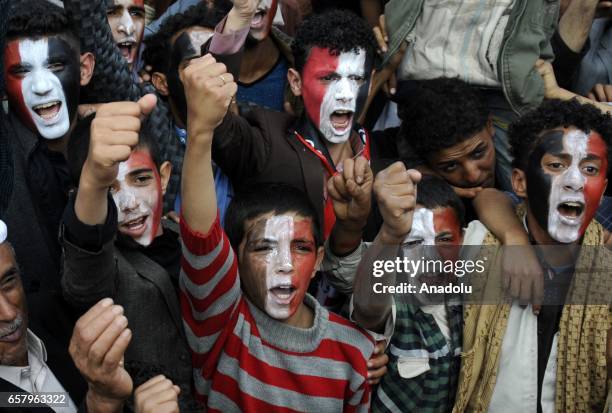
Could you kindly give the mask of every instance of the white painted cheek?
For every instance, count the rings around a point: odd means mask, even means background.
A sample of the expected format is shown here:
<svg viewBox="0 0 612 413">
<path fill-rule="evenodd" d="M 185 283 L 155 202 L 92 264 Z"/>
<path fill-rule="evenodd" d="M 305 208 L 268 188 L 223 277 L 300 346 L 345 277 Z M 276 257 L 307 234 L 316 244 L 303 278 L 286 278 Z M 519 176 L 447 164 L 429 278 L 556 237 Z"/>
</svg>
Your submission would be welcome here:
<svg viewBox="0 0 612 413">
<path fill-rule="evenodd" d="M 329 141 L 333 143 L 338 143 L 335 132 L 331 124 L 331 115 L 336 109 L 336 102 L 334 97 L 336 94 L 339 82 L 332 82 L 328 87 L 322 101 L 320 111 L 320 118 L 319 129 L 322 135 Z"/>
<path fill-rule="evenodd" d="M 266 224 L 265 237 L 273 240 L 277 240 L 278 246 L 268 256 L 266 270 L 266 287 L 265 310 L 270 316 L 276 319 L 287 319 L 290 315 L 290 306 L 278 304 L 270 291 L 270 289 L 283 284 L 290 284 L 293 271 L 293 266 L 291 256 L 290 244 L 293 237 L 293 221 L 292 217 L 280 216 L 270 218 Z"/>
</svg>

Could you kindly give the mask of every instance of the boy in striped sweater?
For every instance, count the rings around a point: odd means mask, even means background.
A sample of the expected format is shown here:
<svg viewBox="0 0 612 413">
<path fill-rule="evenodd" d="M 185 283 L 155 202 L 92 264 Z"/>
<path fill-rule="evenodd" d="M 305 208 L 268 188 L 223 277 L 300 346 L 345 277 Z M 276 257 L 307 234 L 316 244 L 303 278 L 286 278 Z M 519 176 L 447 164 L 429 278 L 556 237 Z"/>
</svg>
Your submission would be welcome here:
<svg viewBox="0 0 612 413">
<path fill-rule="evenodd" d="M 373 340 L 364 332 L 340 317 L 325 310 L 305 292 L 323 257 L 323 249 L 316 212 L 300 191 L 284 185 L 259 186 L 251 189 L 235 199 L 226 216 L 227 236 L 219 223 L 211 161 L 211 149 L 214 128 L 221 122 L 236 91 L 236 83 L 223 65 L 208 55 L 192 60 L 181 74 L 188 104 L 188 127 L 189 139 L 183 167 L 181 232 L 183 245 L 183 257 L 180 283 L 182 314 L 188 341 L 193 353 L 195 388 L 209 412 L 270 411 L 286 412 L 301 411 L 314 412 L 369 411 L 370 390 L 367 380 L 367 362 L 374 348 Z"/>
</svg>

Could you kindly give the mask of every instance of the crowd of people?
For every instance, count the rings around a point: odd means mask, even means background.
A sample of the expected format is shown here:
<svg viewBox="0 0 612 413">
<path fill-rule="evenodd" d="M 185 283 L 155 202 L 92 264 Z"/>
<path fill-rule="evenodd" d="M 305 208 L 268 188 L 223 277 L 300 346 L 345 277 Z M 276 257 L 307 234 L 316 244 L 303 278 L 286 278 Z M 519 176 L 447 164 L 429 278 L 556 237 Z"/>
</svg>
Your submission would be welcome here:
<svg viewBox="0 0 612 413">
<path fill-rule="evenodd" d="M 19 411 L 172 413 L 177 412 L 608 412 L 612 407 L 612 199 L 608 179 L 612 165 L 612 2 L 601 0 L 333 0 L 0 0 L 0 408 Z"/>
</svg>

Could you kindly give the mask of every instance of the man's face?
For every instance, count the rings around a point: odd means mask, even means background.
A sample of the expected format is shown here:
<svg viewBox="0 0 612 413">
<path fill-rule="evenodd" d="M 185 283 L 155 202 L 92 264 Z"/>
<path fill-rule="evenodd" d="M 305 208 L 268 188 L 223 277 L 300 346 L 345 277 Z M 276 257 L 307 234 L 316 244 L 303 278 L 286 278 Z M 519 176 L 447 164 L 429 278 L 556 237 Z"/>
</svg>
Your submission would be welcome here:
<svg viewBox="0 0 612 413">
<path fill-rule="evenodd" d="M 61 35 L 31 39 L 17 39 L 9 41 L 5 49 L 4 63 L 8 97 L 11 107 L 28 127 L 46 139 L 57 139 L 63 137 L 68 131 L 76 113 L 80 86 L 80 66 L 79 53 Z"/>
<path fill-rule="evenodd" d="M 362 48 L 355 52 L 345 52 L 338 54 L 332 54 L 327 48 L 313 47 L 305 64 L 302 75 L 302 94 L 307 115 L 327 141 L 331 143 L 341 143 L 346 141 L 350 136 L 355 120 L 365 103 L 368 94 L 371 63 L 366 61 L 366 52 Z"/>
<path fill-rule="evenodd" d="M 195 26 L 178 33 L 175 38 L 172 44 L 170 60 L 170 67 L 167 76 L 167 80 L 170 98 L 175 108 L 176 114 L 181 122 L 185 125 L 187 116 L 187 107 L 183 83 L 180 81 L 180 74 L 188 65 L 190 60 L 201 56 L 201 47 L 213 36 L 214 30 L 198 26 Z"/>
<path fill-rule="evenodd" d="M 117 177 L 111 188 L 112 195 L 118 210 L 118 218 L 119 232 L 130 237 L 139 244 L 145 246 L 150 245 L 155 237 L 159 234 L 162 210 L 162 192 L 160 175 L 147 149 L 138 149 L 133 151 L 128 160 L 119 164 L 119 171 Z"/>
<path fill-rule="evenodd" d="M 315 274 L 317 262 L 317 250 L 312 228 L 312 220 L 293 214 L 275 215 L 267 214 L 245 223 L 246 232 L 240 247 L 240 273 L 244 291 L 255 305 L 264 311 L 271 317 L 278 320 L 286 320 L 293 316 L 302 303 L 311 279 Z"/>
<path fill-rule="evenodd" d="M 131 69 L 138 56 L 143 35 L 145 23 L 145 17 L 144 0 L 113 0 L 113 4 L 107 10 L 107 16 L 114 40 Z"/>
<path fill-rule="evenodd" d="M 11 366 L 23 366 L 27 365 L 27 326 L 28 322 L 26 300 L 14 254 L 8 243 L 6 242 L 0 244 L 0 365 Z"/>
<path fill-rule="evenodd" d="M 272 24 L 277 8 L 277 0 L 260 0 L 254 16 L 251 22 L 249 36 L 258 41 L 264 40 L 268 35 L 272 26 Z"/>
<path fill-rule="evenodd" d="M 472 137 L 461 142 L 449 148 L 443 149 L 431 155 L 428 159 L 428 164 L 437 174 L 445 179 L 449 183 L 454 186 L 462 188 L 485 187 L 493 187 L 495 179 L 495 149 L 493 141 L 493 131 L 492 127 L 487 127 Z"/>
<path fill-rule="evenodd" d="M 527 187 L 527 196 L 530 209 L 541 227 L 555 240 L 562 243 L 576 242 L 583 234 L 595 214 L 607 185 L 607 147 L 601 136 L 596 132 L 586 132 L 573 128 L 552 130 L 544 133 L 539 144 L 529 157 L 526 171 Z"/>
</svg>

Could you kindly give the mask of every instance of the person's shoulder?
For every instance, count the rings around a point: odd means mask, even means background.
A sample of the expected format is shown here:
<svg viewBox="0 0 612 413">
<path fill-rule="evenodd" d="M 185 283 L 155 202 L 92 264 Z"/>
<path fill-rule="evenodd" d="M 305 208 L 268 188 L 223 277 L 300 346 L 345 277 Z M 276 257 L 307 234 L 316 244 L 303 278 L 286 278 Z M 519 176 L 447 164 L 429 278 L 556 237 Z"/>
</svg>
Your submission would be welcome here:
<svg viewBox="0 0 612 413">
<path fill-rule="evenodd" d="M 333 312 L 330 312 L 327 320 L 328 324 L 326 331 L 327 338 L 338 343 L 343 347 L 352 347 L 357 350 L 364 359 L 369 359 L 374 349 L 374 341 L 372 337 L 368 332 L 347 319 Z"/>
</svg>

